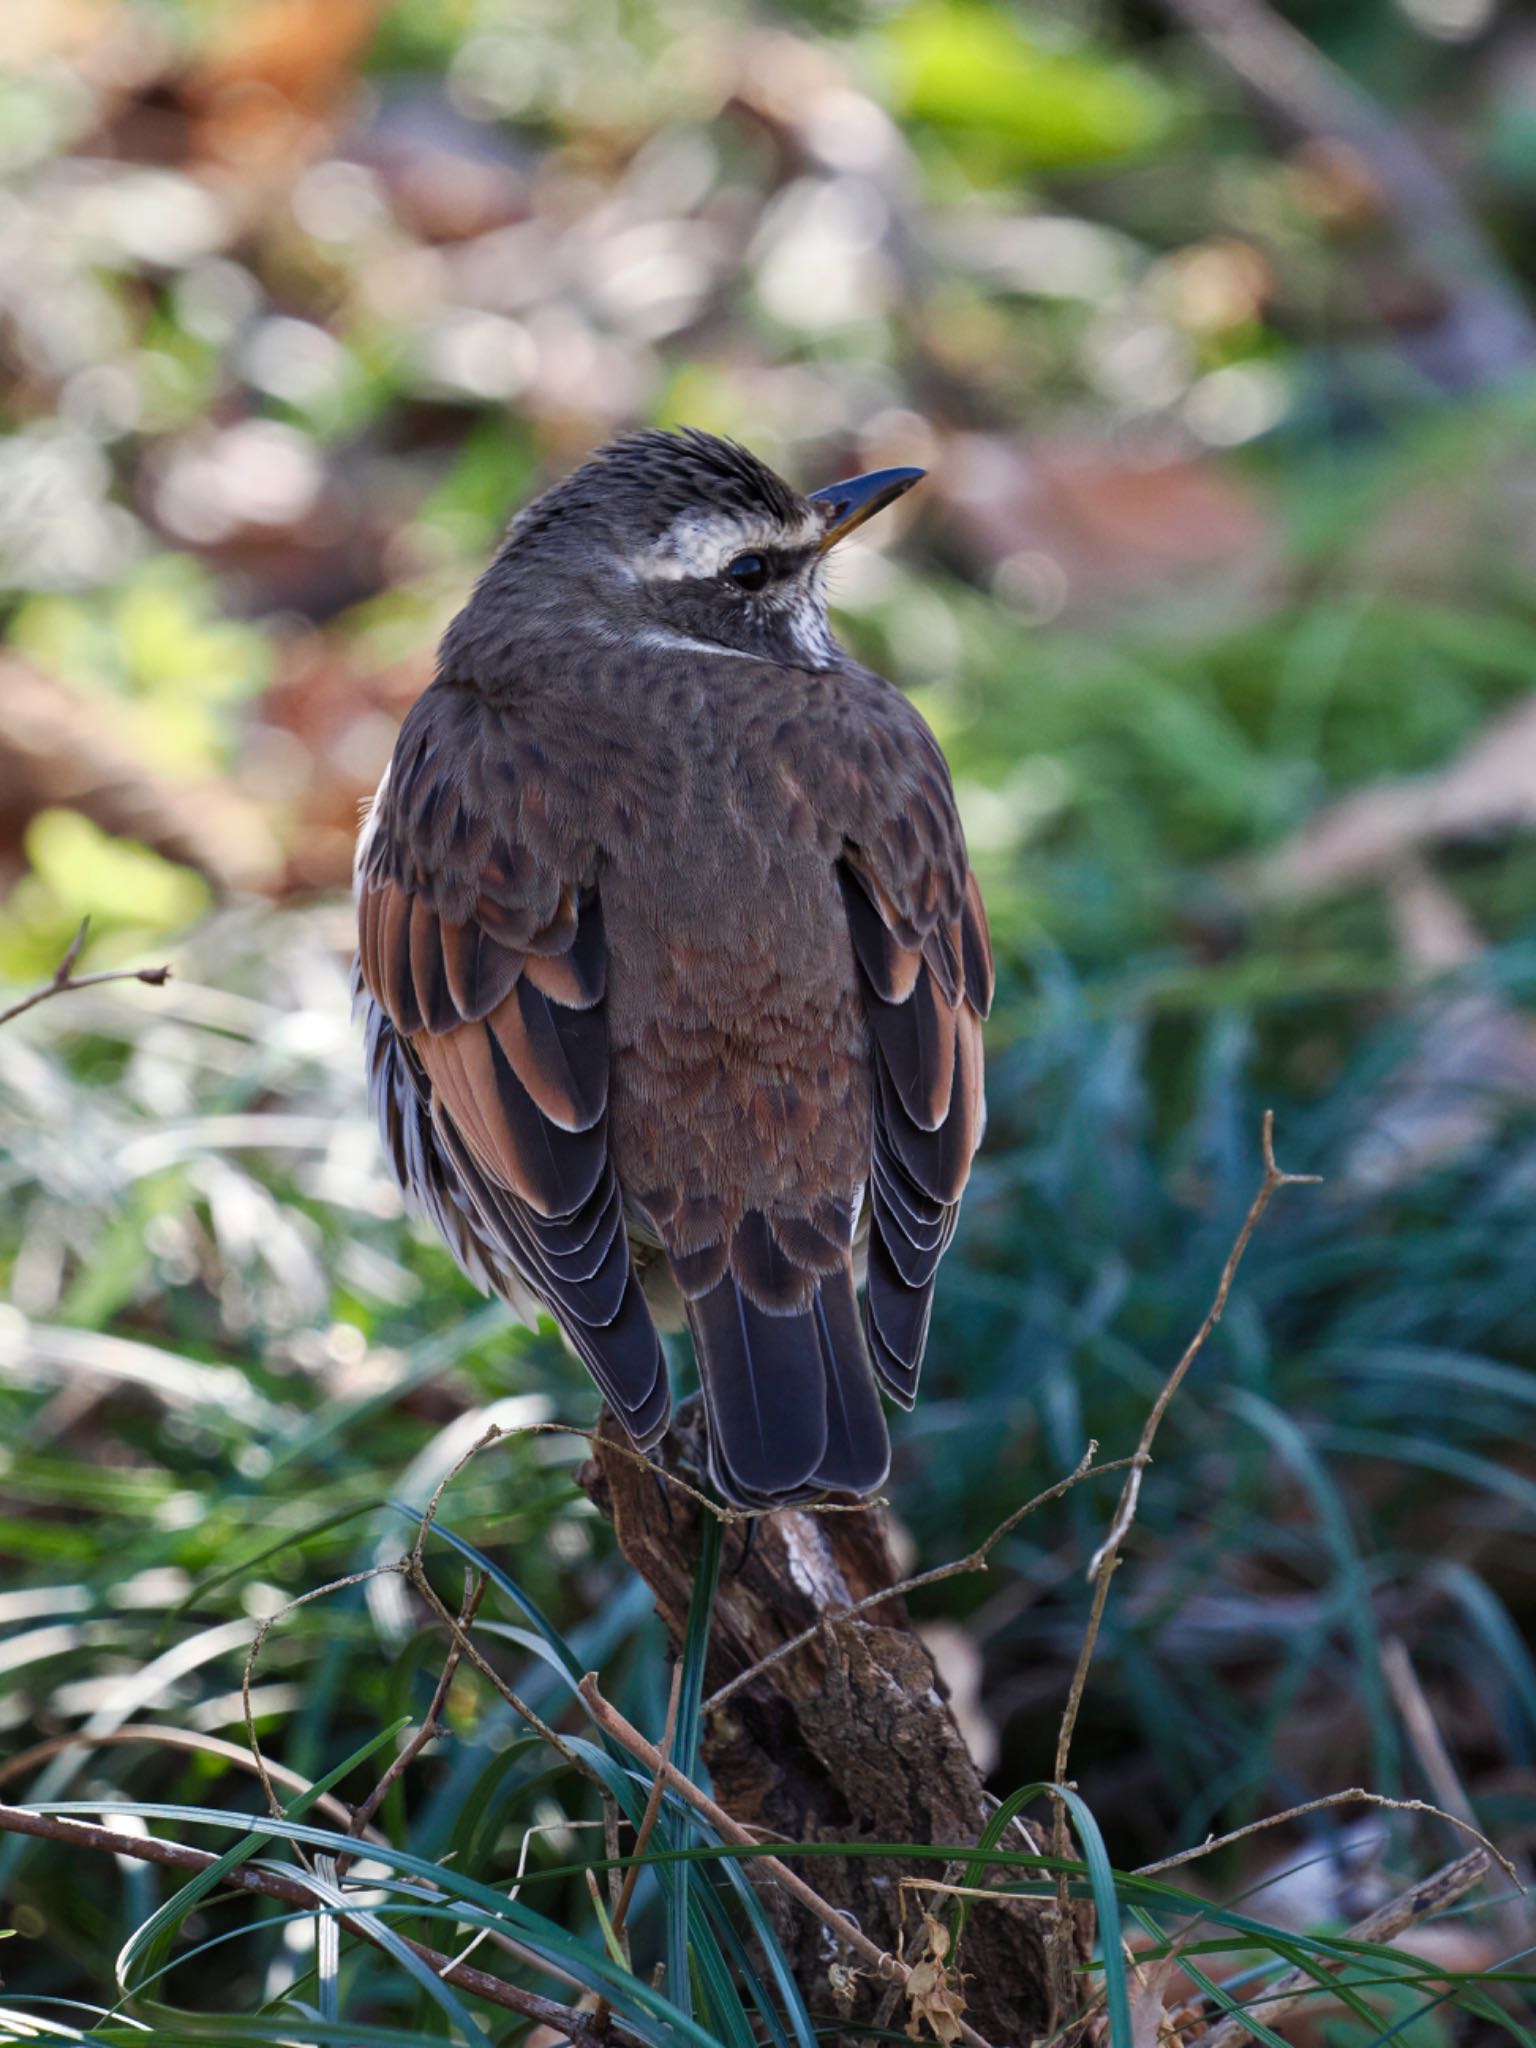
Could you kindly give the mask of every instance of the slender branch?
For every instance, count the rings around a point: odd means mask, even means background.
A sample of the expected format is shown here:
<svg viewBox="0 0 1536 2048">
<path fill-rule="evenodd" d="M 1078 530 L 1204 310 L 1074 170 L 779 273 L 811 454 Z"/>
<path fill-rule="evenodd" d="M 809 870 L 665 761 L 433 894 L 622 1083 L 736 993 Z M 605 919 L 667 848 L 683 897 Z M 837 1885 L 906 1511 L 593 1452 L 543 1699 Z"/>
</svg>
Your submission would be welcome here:
<svg viewBox="0 0 1536 2048">
<path fill-rule="evenodd" d="M 1317 1797 L 1245 1825 L 1165 1858 L 1137 1867 L 1135 1876 L 1154 1875 L 1208 1855 L 1247 1837 L 1323 1809 L 1359 1802 L 1396 1811 L 1422 1813 L 1439 1819 L 1471 1836 L 1493 1861 L 1497 1862 L 1521 1890 L 1525 1889 L 1515 1865 L 1468 1819 L 1421 1800 L 1389 1797 L 1356 1787 Z"/>
<path fill-rule="evenodd" d="M 420 1564 L 409 1558 L 402 1564 L 405 1576 L 446 1627 L 460 1651 L 522 1719 L 572 1767 L 602 1790 L 606 1789 L 600 1774 L 512 1689 L 483 1655 L 467 1630 L 460 1627 L 452 1613 L 437 1595 Z"/>
<path fill-rule="evenodd" d="M 348 1832 L 361 1835 L 380 1808 L 389 1791 L 429 1742 L 442 1732 L 440 1718 L 462 1655 L 458 1638 L 452 1641 L 425 1717 L 382 1774 L 372 1792 L 355 1809 Z M 464 1596 L 458 1619 L 458 1629 L 468 1631 L 488 1585 L 488 1575 L 482 1571 L 475 1576 L 466 1566 Z M 354 1858 L 342 1857 L 337 1862 L 337 1878 L 344 1876 Z"/>
<path fill-rule="evenodd" d="M 51 1815 L 0 1805 L 0 1833 L 23 1834 L 81 1849 L 122 1856 L 196 1874 L 218 1860 L 212 1853 L 148 1836 L 129 1835 Z M 577 2048 L 604 2048 L 588 2014 L 506 1982 L 402 1935 L 396 1937 L 448 1984 L 555 2030 Z M 225 1888 L 255 1893 L 313 1910 L 316 1902 L 314 1890 L 305 1880 L 242 1864 L 225 1872 L 220 1882 Z M 350 1932 L 378 1947 L 378 1935 L 345 1913 L 338 1917 Z"/>
<path fill-rule="evenodd" d="M 578 1689 L 593 1718 L 661 1781 L 702 1814 L 721 1837 L 740 1846 L 757 1846 L 752 1834 L 698 1788 L 601 1695 L 596 1673 L 587 1673 Z M 863 1958 L 882 1977 L 905 1987 L 912 1973 L 908 1965 L 875 1943 L 847 1916 L 828 1903 L 787 1865 L 774 1857 L 761 1857 L 758 1864 L 842 1943 Z M 960 2036 L 974 2048 L 987 2048 L 982 2037 L 964 2021 L 959 2021 Z"/>
<path fill-rule="evenodd" d="M 253 1688 L 256 1665 L 268 1635 L 275 1626 L 301 1607 L 337 1591 L 387 1575 L 399 1575 L 403 1569 L 401 1563 L 369 1567 L 309 1590 L 286 1603 L 272 1614 L 263 1618 L 254 1634 L 242 1672 L 242 1698 L 247 1744 L 273 1816 L 282 1816 L 283 1806 L 277 1796 L 270 1768 L 263 1753 L 256 1733 Z"/>
<path fill-rule="evenodd" d="M 1109 1533 L 1090 1561 L 1087 1574 L 1094 1587 L 1092 1603 L 1059 1728 L 1053 1775 L 1058 1786 L 1067 1784 L 1071 1746 L 1119 1552 L 1135 1520 L 1144 1468 L 1150 1463 L 1153 1442 L 1167 1410 L 1223 1314 L 1236 1275 L 1249 1244 L 1277 1191 L 1286 1186 L 1316 1183 L 1319 1177 L 1287 1174 L 1277 1166 L 1273 1148 L 1274 1111 L 1265 1110 L 1262 1126 L 1263 1177 L 1224 1265 L 1210 1309 L 1149 1410 Z M 1069 1878 L 1063 1873 L 1057 1877 L 1056 1915 L 1058 1939 L 1052 1944 L 1057 2002 L 1069 1996 L 1070 1960 L 1064 1935 L 1071 1911 Z M 1056 1798 L 1051 1852 L 1064 1860 L 1070 1847 L 1066 1802 Z"/>
<path fill-rule="evenodd" d="M 665 1779 L 659 1772 L 653 1781 L 637 1834 L 634 1853 L 636 1859 L 625 1873 L 622 1887 L 613 1916 L 615 1933 L 622 1931 L 640 1871 L 639 1859 L 644 1856 L 657 1821 L 664 1796 Z M 679 1659 L 674 1665 L 660 1753 L 664 1762 L 670 1760 L 681 1693 L 682 1663 Z"/>
<path fill-rule="evenodd" d="M 1135 1519 L 1145 1465 L 1150 1464 L 1152 1445 L 1166 1411 L 1222 1316 L 1236 1275 L 1250 1241 L 1276 1193 L 1284 1187 L 1319 1184 L 1321 1176 L 1291 1174 L 1278 1169 L 1273 1152 L 1273 1111 L 1265 1111 L 1262 1127 L 1263 1178 L 1225 1263 L 1211 1307 L 1150 1410 L 1132 1462 L 1132 1468 L 1108 1536 L 1095 1553 L 1087 1572 L 1091 1581 L 1112 1567 L 1113 1559 Z M 1059 1749 L 1057 1760 L 1058 1781 L 1064 1777 L 1065 1759 Z"/>
<path fill-rule="evenodd" d="M 976 1548 L 965 1556 L 925 1570 L 865 1596 L 853 1604 L 830 1611 L 715 1690 L 703 1703 L 704 1712 L 713 1711 L 763 1672 L 794 1653 L 826 1629 L 845 1622 L 888 1601 L 958 1575 L 987 1570 L 990 1553 L 1023 1519 L 1070 1490 L 1084 1479 L 1126 1469 L 1133 1461 L 1129 1458 L 1096 1465 L 1097 1442 L 1091 1442 L 1073 1471 L 1010 1513 Z"/>
<path fill-rule="evenodd" d="M 1343 1938 L 1354 1942 L 1386 1944 L 1411 1927 L 1444 1911 L 1474 1887 L 1486 1874 L 1490 1860 L 1483 1849 L 1476 1849 L 1460 1859 L 1441 1868 L 1347 1929 Z M 1316 1972 L 1295 1969 L 1281 1977 L 1243 2012 L 1229 2014 L 1203 2037 L 1202 2048 L 1237 2048 L 1252 2037 L 1257 2026 L 1272 2029 L 1291 2011 L 1319 1989 Z"/>
<path fill-rule="evenodd" d="M 90 921 L 88 916 L 82 923 L 48 982 L 0 1012 L 0 1027 L 8 1023 L 42 1003 L 60 995 L 115 982 L 136 981 L 153 987 L 163 987 L 171 977 L 172 970 L 168 964 L 147 968 L 104 971 L 77 977 L 73 971 L 85 944 Z"/>
</svg>

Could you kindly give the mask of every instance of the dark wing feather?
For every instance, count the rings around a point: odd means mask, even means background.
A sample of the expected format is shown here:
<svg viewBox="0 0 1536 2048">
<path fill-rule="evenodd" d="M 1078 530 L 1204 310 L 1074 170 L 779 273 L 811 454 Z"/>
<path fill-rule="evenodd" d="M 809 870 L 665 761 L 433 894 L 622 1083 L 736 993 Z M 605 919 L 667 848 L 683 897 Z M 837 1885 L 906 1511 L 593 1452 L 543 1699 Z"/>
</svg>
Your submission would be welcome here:
<svg viewBox="0 0 1536 2048">
<path fill-rule="evenodd" d="M 445 713 L 429 691 L 406 722 L 391 776 L 380 791 L 359 865 L 357 987 L 367 1018 L 372 1097 L 394 1169 L 407 1198 L 433 1221 L 468 1274 L 527 1314 L 530 1294 L 550 1310 L 636 1443 L 650 1445 L 666 1427 L 669 1397 L 662 1351 L 633 1267 L 608 1137 L 608 1038 L 605 1012 L 606 958 L 599 896 L 589 877 L 558 874 L 505 823 L 519 807 L 501 804 L 495 830 L 467 793 L 462 731 L 454 748 L 434 745 L 433 716 Z M 528 786 L 522 798 L 536 812 L 543 793 Z"/>
<path fill-rule="evenodd" d="M 934 857 L 876 867 L 867 849 L 848 847 L 839 871 L 870 1030 L 875 1071 L 869 1199 L 871 1222 L 864 1324 L 876 1372 L 891 1396 L 911 1407 L 928 1334 L 935 1274 L 957 1223 L 959 1203 L 984 1124 L 980 1026 L 992 997 L 992 962 L 984 912 L 973 875 L 965 867 L 956 823 L 949 848 L 950 862 Z M 906 843 L 892 833 L 886 843 L 899 850 Z"/>
</svg>

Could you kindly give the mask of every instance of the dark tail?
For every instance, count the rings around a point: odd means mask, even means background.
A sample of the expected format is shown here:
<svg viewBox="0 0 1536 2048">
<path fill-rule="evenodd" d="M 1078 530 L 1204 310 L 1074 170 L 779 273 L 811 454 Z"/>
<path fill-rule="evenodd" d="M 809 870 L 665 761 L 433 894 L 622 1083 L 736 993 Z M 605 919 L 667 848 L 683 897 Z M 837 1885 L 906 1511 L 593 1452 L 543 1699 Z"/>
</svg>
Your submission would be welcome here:
<svg viewBox="0 0 1536 2048">
<path fill-rule="evenodd" d="M 887 1429 L 856 1304 L 851 1259 L 820 1280 L 808 1306 L 782 1314 L 762 1310 L 746 1295 L 729 1270 L 713 1287 L 687 1304 L 709 1419 L 712 1472 L 718 1490 L 736 1505 L 763 1509 L 832 1492 L 870 1493 L 885 1480 L 890 1456 Z"/>
</svg>

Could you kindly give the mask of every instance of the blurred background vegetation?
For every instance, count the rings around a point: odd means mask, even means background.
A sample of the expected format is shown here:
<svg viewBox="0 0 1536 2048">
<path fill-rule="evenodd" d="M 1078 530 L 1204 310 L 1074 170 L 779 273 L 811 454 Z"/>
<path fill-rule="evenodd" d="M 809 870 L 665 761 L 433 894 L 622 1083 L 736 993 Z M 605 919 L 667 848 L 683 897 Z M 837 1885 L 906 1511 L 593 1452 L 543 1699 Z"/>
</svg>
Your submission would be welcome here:
<svg viewBox="0 0 1536 2048">
<path fill-rule="evenodd" d="M 392 1498 L 419 1501 L 489 1420 L 592 1419 L 592 1390 L 549 1332 L 513 1331 L 400 1214 L 368 1121 L 346 997 L 351 832 L 444 627 L 518 502 L 621 424 L 687 422 L 742 437 L 807 489 L 856 468 L 917 461 L 931 479 L 837 569 L 843 636 L 915 695 L 949 750 L 999 949 L 988 1139 L 940 1297 L 923 1403 L 899 1428 L 891 1500 L 921 1564 L 960 1554 L 1097 1440 L 1118 1457 L 1199 1318 L 1257 1177 L 1260 1110 L 1275 1107 L 1281 1164 L 1327 1183 L 1282 1197 L 1161 1440 L 1085 1706 L 1074 1767 L 1117 1864 L 1129 1866 L 1337 1786 L 1462 1801 L 1517 1857 L 1536 1844 L 1536 1288 L 1536 316 L 1536 19 L 1512 0 L 783 0 L 8 0 L 0 38 L 0 979 L 44 979 L 88 913 L 88 969 L 169 958 L 176 980 L 68 996 L 0 1030 L 0 1757 L 140 1718 L 237 1740 L 249 1618 L 401 1544 Z M 1046 1773 L 1111 1493 L 1088 1486 L 1015 1531 L 986 1577 L 936 1587 L 919 1613 L 999 1792 Z M 666 1673 L 650 1609 L 571 1480 L 578 1445 L 536 1436 L 479 1462 L 443 1513 L 516 1573 L 635 1715 L 658 1727 Z M 271 1638 L 254 1697 L 269 1751 L 315 1776 L 429 1691 L 434 1644 L 395 1580 L 309 1606 Z M 12 1843 L 4 1869 L 10 1990 L 109 2001 L 111 1955 L 156 1897 L 152 1877 Z M 1341 1923 L 1453 1845 L 1440 1823 L 1323 1816 L 1206 1869 L 1213 1892 L 1255 1887 L 1280 1924 Z M 221 1759 L 145 1745 L 0 1774 L 0 1790 L 249 1804 L 250 1782 Z M 467 1686 L 449 1701 L 456 1740 L 419 1769 L 397 1837 L 438 1855 L 508 1729 Z M 190 2006 L 275 1998 L 308 1967 L 301 1922 L 173 1978 Z M 532 1859 L 570 1860 L 560 1791 L 537 1758 L 498 1792 L 506 1826 L 549 1825 Z M 1494 1915 L 1436 1935 L 1463 1969 L 1519 1946 Z M 1455 2034 L 1448 2008 L 1415 2021 L 1416 2041 Z"/>
</svg>

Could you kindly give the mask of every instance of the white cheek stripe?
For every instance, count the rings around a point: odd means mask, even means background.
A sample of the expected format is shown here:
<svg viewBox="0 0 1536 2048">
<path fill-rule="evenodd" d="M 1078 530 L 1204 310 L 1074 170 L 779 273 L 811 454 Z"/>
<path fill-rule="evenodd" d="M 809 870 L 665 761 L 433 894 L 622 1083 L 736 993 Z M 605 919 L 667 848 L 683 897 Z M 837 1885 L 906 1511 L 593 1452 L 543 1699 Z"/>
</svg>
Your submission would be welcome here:
<svg viewBox="0 0 1536 2048">
<path fill-rule="evenodd" d="M 764 657 L 720 642 L 712 641 L 658 627 L 647 627 L 635 634 L 631 640 L 626 635 L 626 643 L 662 651 L 688 651 L 760 661 Z"/>
</svg>

